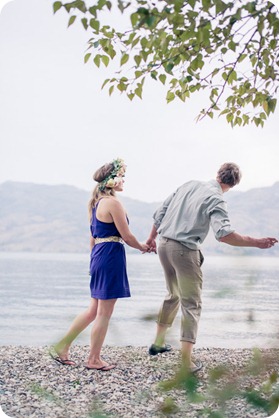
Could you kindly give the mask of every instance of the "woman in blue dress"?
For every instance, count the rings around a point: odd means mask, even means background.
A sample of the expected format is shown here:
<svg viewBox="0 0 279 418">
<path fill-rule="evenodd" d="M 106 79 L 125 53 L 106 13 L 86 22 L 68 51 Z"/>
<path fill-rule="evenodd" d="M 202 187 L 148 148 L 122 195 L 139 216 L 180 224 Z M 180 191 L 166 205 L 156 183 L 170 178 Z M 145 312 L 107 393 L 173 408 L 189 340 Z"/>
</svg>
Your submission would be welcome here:
<svg viewBox="0 0 279 418">
<path fill-rule="evenodd" d="M 62 364 L 75 366 L 75 362 L 69 359 L 69 351 L 72 341 L 94 320 L 91 335 L 91 343 L 89 356 L 85 368 L 105 371 L 113 369 L 116 365 L 105 362 L 101 357 L 101 351 L 115 303 L 118 298 L 130 297 L 130 292 L 126 268 L 126 260 L 124 243 L 145 253 L 149 251 L 149 246 L 139 242 L 129 229 L 128 220 L 124 207 L 117 198 L 115 192 L 123 192 L 124 178 L 126 167 L 123 160 L 118 158 L 110 163 L 106 164 L 96 171 L 93 177 L 98 183 L 93 191 L 89 206 L 91 237 L 90 241 L 91 247 L 90 273 L 91 277 L 90 285 L 91 295 L 90 305 L 87 310 L 76 317 L 67 333 L 53 348 L 52 358 Z"/>
</svg>

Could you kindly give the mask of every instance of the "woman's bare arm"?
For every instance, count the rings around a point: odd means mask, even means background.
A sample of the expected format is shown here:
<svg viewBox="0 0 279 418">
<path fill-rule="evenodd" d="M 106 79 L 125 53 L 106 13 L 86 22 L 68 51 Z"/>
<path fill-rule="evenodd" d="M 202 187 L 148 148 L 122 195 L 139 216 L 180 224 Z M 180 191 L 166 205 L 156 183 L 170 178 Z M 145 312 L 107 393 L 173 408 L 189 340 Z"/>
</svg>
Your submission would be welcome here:
<svg viewBox="0 0 279 418">
<path fill-rule="evenodd" d="M 128 245 L 141 251 L 145 252 L 149 250 L 149 245 L 142 243 L 140 243 L 130 230 L 129 227 L 126 214 L 124 209 L 122 205 L 118 200 L 114 199 L 110 199 L 109 206 L 109 211 L 116 226 L 116 227 L 120 234 L 122 238 Z"/>
</svg>

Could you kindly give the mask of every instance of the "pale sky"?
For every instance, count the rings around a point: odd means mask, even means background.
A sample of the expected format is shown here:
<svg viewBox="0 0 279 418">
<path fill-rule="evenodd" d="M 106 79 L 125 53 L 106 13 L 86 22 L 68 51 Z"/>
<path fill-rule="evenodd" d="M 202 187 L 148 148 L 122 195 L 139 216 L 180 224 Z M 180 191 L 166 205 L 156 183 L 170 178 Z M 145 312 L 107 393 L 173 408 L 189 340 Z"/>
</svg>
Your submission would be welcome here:
<svg viewBox="0 0 279 418">
<path fill-rule="evenodd" d="M 51 0 L 0 0 L 0 183 L 10 180 L 46 184 L 66 184 L 90 191 L 93 187 L 92 174 L 101 165 L 117 157 L 123 158 L 128 166 L 123 196 L 149 202 L 162 200 L 184 182 L 193 179 L 205 180 L 214 178 L 217 170 L 223 162 L 232 161 L 240 165 L 244 177 L 237 190 L 273 185 L 279 179 L 279 104 L 275 114 L 268 119 L 264 128 L 249 127 L 232 129 L 222 118 L 205 119 L 197 124 L 195 119 L 200 109 L 207 105 L 195 96 L 186 103 L 176 101 L 167 105 L 162 85 L 151 80 L 144 92 L 142 101 L 136 99 L 131 103 L 127 97 L 116 93 L 109 98 L 107 90 L 101 90 L 102 81 L 112 73 L 111 68 L 98 70 L 92 62 L 84 64 L 83 59 L 90 33 L 77 24 L 67 29 L 68 16 L 62 11 L 53 16 Z"/>
</svg>

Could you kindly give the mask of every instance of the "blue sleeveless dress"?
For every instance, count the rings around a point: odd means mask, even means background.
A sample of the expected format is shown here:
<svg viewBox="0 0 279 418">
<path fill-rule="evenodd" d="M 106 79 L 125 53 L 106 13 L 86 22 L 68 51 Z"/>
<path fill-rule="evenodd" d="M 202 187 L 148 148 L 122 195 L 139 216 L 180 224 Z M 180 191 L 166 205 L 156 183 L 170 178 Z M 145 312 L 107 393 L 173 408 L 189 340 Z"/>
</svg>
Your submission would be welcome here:
<svg viewBox="0 0 279 418">
<path fill-rule="evenodd" d="M 126 267 L 126 257 L 124 245 L 119 242 L 105 242 L 94 245 L 91 253 L 90 268 L 91 282 L 90 280 L 91 297 L 98 299 L 109 299 L 131 297 L 130 292 Z M 92 236 L 94 238 L 103 238 L 111 236 L 120 236 L 120 235 L 114 223 L 108 223 L 98 220 L 96 216 L 97 205 L 92 211 L 92 219 L 90 227 Z"/>
</svg>

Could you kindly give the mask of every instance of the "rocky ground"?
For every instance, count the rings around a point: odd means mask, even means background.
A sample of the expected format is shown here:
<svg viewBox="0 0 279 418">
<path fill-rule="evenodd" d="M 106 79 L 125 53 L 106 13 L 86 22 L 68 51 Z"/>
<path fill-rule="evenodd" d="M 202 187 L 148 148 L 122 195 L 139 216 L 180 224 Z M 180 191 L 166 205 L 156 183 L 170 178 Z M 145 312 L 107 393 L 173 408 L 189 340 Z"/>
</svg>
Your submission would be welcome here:
<svg viewBox="0 0 279 418">
<path fill-rule="evenodd" d="M 118 364 L 115 369 L 105 372 L 85 369 L 84 365 L 89 347 L 75 345 L 70 355 L 77 363 L 76 367 L 64 366 L 54 361 L 48 354 L 49 347 L 0 346 L 1 365 L 0 384 L 0 404 L 4 413 L 13 418 L 95 418 L 114 417 L 141 418 L 150 417 L 155 418 L 170 417 L 181 418 L 194 417 L 265 418 L 274 413 L 278 404 L 279 393 L 278 376 L 279 370 L 278 359 L 279 349 L 270 349 L 255 351 L 248 349 L 239 349 L 203 348 L 194 350 L 194 358 L 203 361 L 204 367 L 195 377 L 184 374 L 179 365 L 180 357 L 178 350 L 152 357 L 147 354 L 147 347 L 116 347 L 104 346 L 103 356 L 106 361 Z"/>
</svg>

